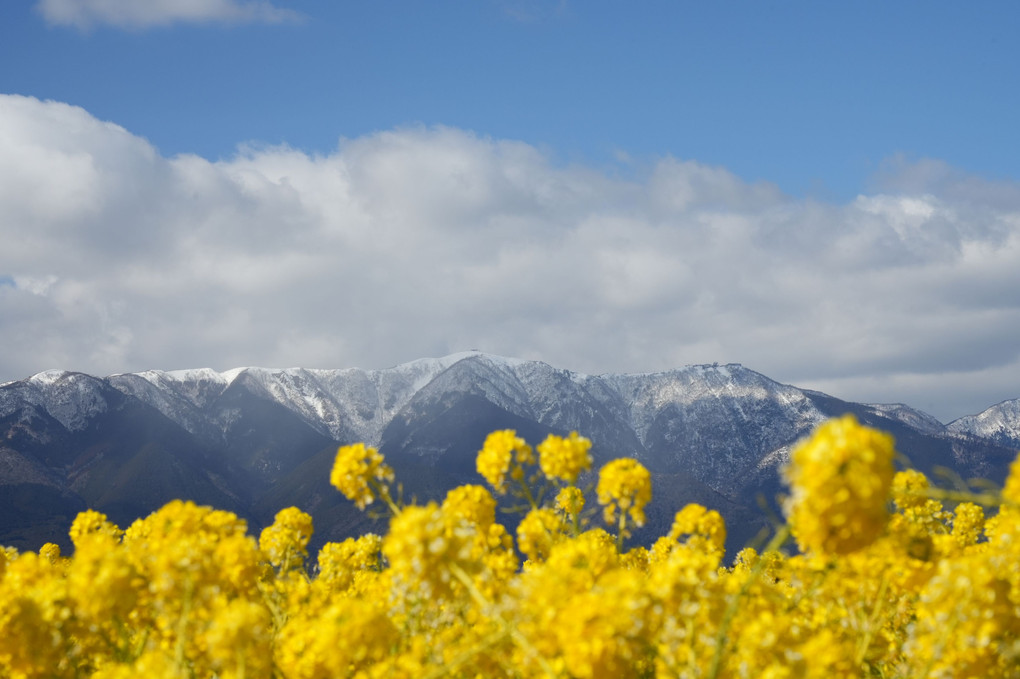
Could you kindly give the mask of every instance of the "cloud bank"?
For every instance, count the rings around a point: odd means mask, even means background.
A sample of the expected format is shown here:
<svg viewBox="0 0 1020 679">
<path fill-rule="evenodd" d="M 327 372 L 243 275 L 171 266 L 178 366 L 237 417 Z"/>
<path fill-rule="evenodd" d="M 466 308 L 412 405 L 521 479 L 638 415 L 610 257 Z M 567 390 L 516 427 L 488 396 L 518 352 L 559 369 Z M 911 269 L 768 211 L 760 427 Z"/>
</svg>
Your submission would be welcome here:
<svg viewBox="0 0 1020 679">
<path fill-rule="evenodd" d="M 1020 185 L 972 177 L 936 161 L 891 159 L 874 191 L 843 205 L 788 197 L 768 183 L 748 183 L 724 169 L 669 157 L 614 171 L 560 163 L 532 145 L 449 128 L 403 128 L 343 141 L 328 155 L 311 155 L 284 147 L 251 147 L 220 163 L 189 155 L 165 158 L 145 140 L 73 106 L 18 96 L 0 98 L 0 382 L 55 367 L 101 374 L 156 368 L 267 366 L 382 368 L 419 357 L 475 348 L 590 373 L 656 371 L 704 361 L 739 362 L 779 380 L 860 401 L 903 401 L 950 420 L 1020 393 Z"/>
<path fill-rule="evenodd" d="M 49 24 L 69 26 L 85 31 L 104 25 L 133 30 L 138 30 L 178 23 L 278 23 L 297 20 L 301 15 L 291 10 L 277 8 L 265 0 L 39 0 L 35 7 Z"/>
</svg>

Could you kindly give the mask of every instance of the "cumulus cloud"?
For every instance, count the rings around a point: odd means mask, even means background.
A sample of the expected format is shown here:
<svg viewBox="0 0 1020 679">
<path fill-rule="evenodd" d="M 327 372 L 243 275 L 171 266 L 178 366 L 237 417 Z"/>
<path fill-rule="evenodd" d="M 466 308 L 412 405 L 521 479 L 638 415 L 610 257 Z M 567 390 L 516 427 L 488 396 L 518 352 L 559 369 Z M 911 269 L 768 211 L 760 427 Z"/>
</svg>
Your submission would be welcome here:
<svg viewBox="0 0 1020 679">
<path fill-rule="evenodd" d="M 35 6 L 47 22 L 53 25 L 71 26 L 85 32 L 103 24 L 125 29 L 136 30 L 179 23 L 278 23 L 298 20 L 301 16 L 293 10 L 279 8 L 264 0 L 39 0 Z"/>
<path fill-rule="evenodd" d="M 312 155 L 285 147 L 244 147 L 231 159 L 215 162 L 191 155 L 163 157 L 145 140 L 70 105 L 2 95 L 0 106 L 0 381 L 55 367 L 105 374 L 153 368 L 265 366 L 385 367 L 407 360 L 473 348 L 591 373 L 654 371 L 701 362 L 741 362 L 774 378 L 858 401 L 904 401 L 947 420 L 1019 395 L 1020 371 L 1020 185 L 984 181 L 924 160 L 885 176 L 886 186 L 842 205 L 788 197 L 769 183 L 748 183 L 724 169 L 665 156 L 620 176 L 580 165 L 564 165 L 531 145 L 449 128 L 408 127 L 341 141 L 329 154 Z"/>
</svg>

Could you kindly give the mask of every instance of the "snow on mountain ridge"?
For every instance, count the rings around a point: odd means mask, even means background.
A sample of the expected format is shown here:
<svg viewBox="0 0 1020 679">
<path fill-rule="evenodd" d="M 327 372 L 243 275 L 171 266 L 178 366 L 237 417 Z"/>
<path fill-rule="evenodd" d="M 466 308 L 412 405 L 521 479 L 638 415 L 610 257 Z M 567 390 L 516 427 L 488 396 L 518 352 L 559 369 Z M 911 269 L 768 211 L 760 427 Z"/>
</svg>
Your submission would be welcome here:
<svg viewBox="0 0 1020 679">
<path fill-rule="evenodd" d="M 462 360 L 485 355 L 480 352 L 464 352 L 439 358 L 424 358 L 381 370 L 365 370 L 357 368 L 327 369 L 241 367 L 219 372 L 208 368 L 165 371 L 155 370 L 117 375 L 108 378 L 113 386 L 145 401 L 193 433 L 202 428 L 202 410 L 210 406 L 232 385 L 243 380 L 245 387 L 297 414 L 318 430 L 336 440 L 358 439 L 374 445 L 378 443 L 385 424 L 421 390 L 439 375 Z M 226 426 L 233 420 L 226 414 L 218 419 L 221 426 Z M 517 360 L 497 358 L 494 362 L 513 364 Z M 136 381 L 141 379 L 153 388 L 144 388 Z"/>
<path fill-rule="evenodd" d="M 29 378 L 29 382 L 42 386 L 46 386 L 51 385 L 71 373 L 68 371 L 56 369 L 51 369 L 35 374 Z"/>
<path fill-rule="evenodd" d="M 109 408 L 103 393 L 103 380 L 84 374 L 60 370 L 47 370 L 22 381 L 4 384 L 0 397 L 0 416 L 7 416 L 27 404 L 40 408 L 45 411 L 69 431 L 83 431 L 92 419 Z"/>
<path fill-rule="evenodd" d="M 916 429 L 930 433 L 939 433 L 945 431 L 946 426 L 932 415 L 900 403 L 893 404 L 867 404 L 868 407 L 889 417 L 907 424 Z"/>
<path fill-rule="evenodd" d="M 526 417 L 535 416 L 531 407 L 531 395 L 517 375 L 513 365 L 500 360 L 492 360 L 487 356 L 479 354 L 470 354 L 452 363 L 416 392 L 416 396 L 427 392 L 439 395 L 450 392 L 474 393 L 484 396 L 487 400 L 508 411 Z"/>
<path fill-rule="evenodd" d="M 1010 445 L 1020 444 L 1020 399 L 1011 399 L 999 403 L 975 415 L 966 416 L 953 421 L 947 425 L 947 429 L 955 433 L 999 440 Z"/>
<path fill-rule="evenodd" d="M 629 404 L 631 425 L 643 442 L 657 415 L 665 408 L 674 407 L 689 408 L 698 403 L 726 397 L 734 409 L 746 419 L 754 417 L 743 412 L 743 405 L 775 399 L 798 414 L 798 426 L 815 424 L 825 417 L 798 388 L 776 382 L 761 374 L 737 364 L 722 365 L 695 365 L 658 373 L 604 375 L 600 377 L 612 384 L 619 390 L 624 401 Z"/>
<path fill-rule="evenodd" d="M 457 365 L 466 362 L 464 372 L 449 374 L 438 390 L 478 391 L 504 409 L 558 426 L 578 426 L 572 421 L 564 421 L 558 399 L 586 394 L 631 427 L 642 440 L 662 408 L 687 406 L 707 398 L 729 397 L 739 411 L 741 402 L 774 399 L 807 411 L 804 415 L 810 421 L 822 419 L 799 390 L 773 381 L 738 364 L 693 366 L 652 373 L 590 375 L 554 368 L 546 363 L 470 351 L 437 358 L 423 358 L 380 370 L 346 369 L 276 369 L 248 367 L 219 372 L 207 368 L 169 371 L 147 371 L 134 374 L 162 392 L 171 391 L 175 397 L 126 388 L 127 374 L 111 378 L 112 385 L 142 398 L 193 432 L 196 427 L 195 417 L 230 386 L 243 379 L 246 387 L 291 410 L 335 440 L 359 439 L 376 446 L 387 423 L 418 394 Z"/>
<path fill-rule="evenodd" d="M 236 407 L 223 400 L 229 389 L 241 388 L 285 407 L 325 435 L 337 441 L 361 440 L 378 446 L 386 425 L 436 380 L 444 379 L 427 393 L 440 397 L 444 389 L 475 392 L 503 408 L 559 429 L 581 428 L 610 420 L 629 427 L 643 443 L 656 422 L 676 411 L 691 419 L 712 404 L 723 405 L 730 416 L 760 427 L 763 440 L 779 439 L 792 428 L 810 427 L 826 418 L 815 404 L 820 395 L 776 382 L 739 364 L 693 365 L 660 372 L 591 375 L 557 368 L 540 361 L 511 358 L 470 350 L 436 358 L 423 358 L 382 369 L 327 369 L 239 367 L 223 371 L 206 368 L 163 371 L 155 370 L 109 376 L 106 380 L 61 370 L 48 370 L 21 381 L 0 385 L 0 416 L 28 404 L 43 409 L 69 429 L 79 429 L 108 406 L 103 392 L 103 382 L 156 408 L 190 432 L 221 438 L 237 417 Z M 939 431 L 1020 441 L 1020 399 L 1009 401 L 946 426 L 924 413 L 899 404 L 867 406 L 876 412 L 932 434 Z M 781 408 L 782 422 L 774 421 L 776 413 L 761 410 L 771 401 Z"/>
</svg>

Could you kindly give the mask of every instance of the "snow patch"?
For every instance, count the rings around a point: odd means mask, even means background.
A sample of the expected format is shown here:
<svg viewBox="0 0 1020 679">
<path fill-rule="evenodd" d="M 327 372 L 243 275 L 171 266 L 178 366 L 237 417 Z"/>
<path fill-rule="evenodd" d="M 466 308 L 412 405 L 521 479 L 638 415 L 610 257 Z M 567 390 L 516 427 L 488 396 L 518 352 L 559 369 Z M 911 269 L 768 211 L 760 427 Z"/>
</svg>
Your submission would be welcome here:
<svg viewBox="0 0 1020 679">
<path fill-rule="evenodd" d="M 70 374 L 68 371 L 51 369 L 36 374 L 29 378 L 29 382 L 41 386 L 49 386 L 55 383 L 65 376 Z"/>
</svg>

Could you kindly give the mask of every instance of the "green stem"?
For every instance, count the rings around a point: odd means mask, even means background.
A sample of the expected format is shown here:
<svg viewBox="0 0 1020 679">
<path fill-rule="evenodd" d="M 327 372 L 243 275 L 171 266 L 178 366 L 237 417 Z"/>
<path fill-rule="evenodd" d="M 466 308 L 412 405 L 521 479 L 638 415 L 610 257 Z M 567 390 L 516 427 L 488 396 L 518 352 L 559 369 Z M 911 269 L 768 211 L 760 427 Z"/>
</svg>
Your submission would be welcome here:
<svg viewBox="0 0 1020 679">
<path fill-rule="evenodd" d="M 515 469 L 511 469 L 511 474 L 515 471 L 519 469 L 521 473 L 521 477 L 519 481 L 524 497 L 528 502 L 532 509 L 538 509 L 539 507 L 530 487 L 527 482 L 527 478 L 525 474 L 522 466 L 518 464 Z"/>
<path fill-rule="evenodd" d="M 621 509 L 620 512 L 620 516 L 618 524 L 617 545 L 617 550 L 619 554 L 623 554 L 623 546 L 627 528 L 627 515 L 626 511 Z"/>
<path fill-rule="evenodd" d="M 370 479 L 369 482 L 381 500 L 382 499 L 387 506 L 392 516 L 394 517 L 400 514 L 401 510 L 392 498 L 389 492 L 388 486 L 375 479 Z"/>
<path fill-rule="evenodd" d="M 909 490 L 902 493 L 908 497 L 916 497 L 940 500 L 948 500 L 954 502 L 971 502 L 988 507 L 1020 507 L 1018 503 L 1007 500 L 1000 492 L 978 492 L 955 490 L 933 487 L 928 487 L 920 490 Z"/>
</svg>

